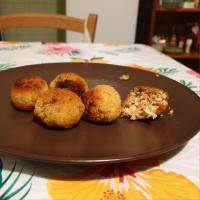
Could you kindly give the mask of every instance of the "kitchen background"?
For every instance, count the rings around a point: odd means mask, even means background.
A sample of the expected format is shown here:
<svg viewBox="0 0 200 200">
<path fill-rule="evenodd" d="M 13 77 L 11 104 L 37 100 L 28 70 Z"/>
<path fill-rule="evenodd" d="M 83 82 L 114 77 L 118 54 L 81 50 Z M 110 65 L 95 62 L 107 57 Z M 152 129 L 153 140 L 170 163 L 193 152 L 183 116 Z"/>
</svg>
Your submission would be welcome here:
<svg viewBox="0 0 200 200">
<path fill-rule="evenodd" d="M 125 43 L 129 44 L 134 42 L 135 38 L 136 23 L 137 19 L 138 4 L 139 0 L 130 0 L 122 1 L 110 0 L 109 1 L 105 0 L 65 0 L 0 0 L 0 14 L 10 14 L 14 12 L 21 13 L 32 13 L 36 12 L 47 13 L 54 13 L 65 14 L 78 17 L 85 18 L 87 17 L 88 13 L 98 13 L 98 22 L 96 32 L 95 42 Z M 3 39 L 5 40 L 42 41 L 64 41 L 67 36 L 67 42 L 82 42 L 83 40 L 81 34 L 77 33 L 67 32 L 66 36 L 65 35 L 64 31 L 59 31 L 51 29 L 46 29 L 40 28 L 39 31 L 32 28 L 31 29 L 27 29 L 9 30 L 3 31 Z"/>
<path fill-rule="evenodd" d="M 95 42 L 98 43 L 120 43 L 124 44 L 141 43 L 153 46 L 153 47 L 193 69 L 200 72 L 200 0 L 128 0 L 124 1 L 108 0 L 26 0 L 0 0 L 0 15 L 15 13 L 54 13 L 83 18 L 87 18 L 89 12 L 98 14 L 98 18 L 96 31 Z M 68 31 L 58 30 L 43 28 L 25 28 L 23 29 L 18 29 L 2 31 L 0 36 L 2 40 L 19 41 L 53 41 L 82 42 L 83 38 L 81 34 Z"/>
</svg>

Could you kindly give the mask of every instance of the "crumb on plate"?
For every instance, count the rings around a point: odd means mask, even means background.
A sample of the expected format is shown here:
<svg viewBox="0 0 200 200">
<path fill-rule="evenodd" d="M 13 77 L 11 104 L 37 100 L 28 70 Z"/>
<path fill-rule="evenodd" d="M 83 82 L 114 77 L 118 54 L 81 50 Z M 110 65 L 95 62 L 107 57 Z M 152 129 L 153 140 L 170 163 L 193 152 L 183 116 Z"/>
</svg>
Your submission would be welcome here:
<svg viewBox="0 0 200 200">
<path fill-rule="evenodd" d="M 169 115 L 173 115 L 174 111 L 172 108 L 169 112 Z"/>
<path fill-rule="evenodd" d="M 129 80 L 130 79 L 130 75 L 128 74 L 123 74 L 120 78 L 120 80 Z"/>
<path fill-rule="evenodd" d="M 155 73 L 156 77 L 159 77 L 160 75 L 156 73 L 156 75 Z"/>
</svg>

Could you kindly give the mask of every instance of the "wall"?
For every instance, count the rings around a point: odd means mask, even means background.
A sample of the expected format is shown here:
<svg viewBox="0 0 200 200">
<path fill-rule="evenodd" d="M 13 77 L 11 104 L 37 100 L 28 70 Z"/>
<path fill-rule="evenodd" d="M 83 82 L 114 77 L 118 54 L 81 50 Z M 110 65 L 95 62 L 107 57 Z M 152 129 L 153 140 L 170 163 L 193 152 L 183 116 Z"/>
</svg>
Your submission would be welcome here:
<svg viewBox="0 0 200 200">
<path fill-rule="evenodd" d="M 0 0 L 0 13 L 1 15 L 5 14 L 22 13 L 56 13 L 65 14 L 65 0 L 61 0 L 57 1 L 53 0 L 6 0 Z M 65 31 L 61 30 L 52 29 L 44 28 L 17 28 L 15 29 L 11 29 L 1 31 L 3 38 L 1 39 L 5 40 L 12 41 L 44 41 L 42 42 L 51 41 L 65 41 Z"/>
<path fill-rule="evenodd" d="M 66 11 L 67 15 L 85 18 L 87 17 L 88 13 L 94 13 L 98 14 L 98 20 L 96 32 L 95 42 L 114 43 L 122 43 L 127 44 L 134 43 L 135 39 L 135 35 L 138 9 L 139 0 L 66 0 Z M 81 34 L 77 33 L 67 32 L 67 42 L 79 42 L 83 41 Z"/>
</svg>

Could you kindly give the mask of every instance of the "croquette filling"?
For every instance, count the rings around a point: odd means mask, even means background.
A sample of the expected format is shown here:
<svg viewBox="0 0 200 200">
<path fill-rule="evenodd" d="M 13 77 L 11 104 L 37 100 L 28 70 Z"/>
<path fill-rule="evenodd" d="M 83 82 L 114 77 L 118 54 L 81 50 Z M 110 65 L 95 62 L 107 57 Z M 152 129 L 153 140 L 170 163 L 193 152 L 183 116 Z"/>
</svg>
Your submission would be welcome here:
<svg viewBox="0 0 200 200">
<path fill-rule="evenodd" d="M 168 104 L 167 99 L 167 97 L 165 93 L 156 93 L 139 90 L 135 92 L 132 91 L 130 94 L 130 104 L 124 106 L 122 112 L 122 116 L 130 118 L 132 120 L 140 119 L 149 118 L 155 119 L 158 115 L 157 116 L 157 112 L 160 107 L 160 105 L 164 105 L 165 106 Z"/>
</svg>

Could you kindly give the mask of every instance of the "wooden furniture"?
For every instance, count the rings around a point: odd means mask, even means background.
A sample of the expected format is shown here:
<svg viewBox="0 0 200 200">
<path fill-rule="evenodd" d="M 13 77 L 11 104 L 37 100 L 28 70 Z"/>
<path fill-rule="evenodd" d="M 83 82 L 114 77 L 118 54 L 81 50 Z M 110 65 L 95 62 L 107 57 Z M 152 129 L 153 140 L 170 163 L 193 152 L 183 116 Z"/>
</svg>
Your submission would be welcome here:
<svg viewBox="0 0 200 200">
<path fill-rule="evenodd" d="M 136 38 L 135 42 L 138 43 L 144 43 L 150 45 L 152 44 L 152 39 L 154 35 L 164 34 L 169 36 L 169 38 L 173 30 L 173 27 L 178 25 L 182 25 L 186 24 L 190 22 L 199 22 L 200 8 L 168 8 L 160 7 L 159 2 L 159 0 L 152 0 L 148 1 L 144 0 L 140 0 L 139 9 L 138 20 L 137 25 Z M 177 60 L 182 62 L 183 64 L 187 63 L 191 64 L 192 65 L 187 67 L 193 67 L 197 69 L 197 71 L 200 71 L 199 60 L 200 60 L 200 56 L 199 52 L 195 51 L 188 54 L 184 53 L 178 54 L 166 54 L 169 56 Z"/>
<path fill-rule="evenodd" d="M 96 14 L 89 14 L 87 20 L 68 16 L 63 15 L 49 14 L 13 14 L 9 15 L 1 15 L 0 18 L 0 30 L 3 30 L 11 28 L 15 28 L 34 27 L 40 27 L 53 28 L 60 29 L 69 30 L 81 33 L 85 33 L 85 25 L 86 27 L 85 21 L 87 24 L 87 28 L 90 36 L 91 42 L 94 42 L 96 28 L 97 16 Z"/>
</svg>

